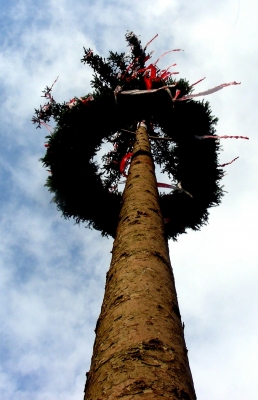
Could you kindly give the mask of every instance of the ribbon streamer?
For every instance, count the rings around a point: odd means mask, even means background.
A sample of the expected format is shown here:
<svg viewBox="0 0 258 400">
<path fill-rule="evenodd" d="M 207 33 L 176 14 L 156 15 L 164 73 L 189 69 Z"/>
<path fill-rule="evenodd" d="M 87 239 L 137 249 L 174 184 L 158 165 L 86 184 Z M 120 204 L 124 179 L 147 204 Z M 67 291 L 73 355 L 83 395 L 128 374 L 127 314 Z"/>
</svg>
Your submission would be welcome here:
<svg viewBox="0 0 258 400">
<path fill-rule="evenodd" d="M 94 99 L 92 95 L 89 95 L 86 99 L 80 98 L 79 99 L 75 98 L 71 99 L 69 103 L 68 101 L 66 104 L 70 109 L 74 107 L 74 106 L 78 104 L 79 100 L 80 101 L 85 105 L 90 101 L 93 101 Z"/>
<path fill-rule="evenodd" d="M 213 88 L 206 91 L 195 94 L 190 94 L 182 97 L 176 100 L 178 101 L 182 101 L 190 99 L 197 97 L 204 96 L 214 93 L 224 88 L 225 87 L 233 85 L 238 85 L 242 83 L 240 81 L 239 83 L 235 81 L 234 82 L 226 83 L 219 85 Z"/>
<path fill-rule="evenodd" d="M 120 165 L 120 173 L 125 177 L 129 176 L 126 173 L 125 175 L 124 169 L 125 171 L 127 161 L 132 157 L 133 153 L 131 152 L 127 153 L 122 159 Z"/>
<path fill-rule="evenodd" d="M 206 79 L 206 77 L 205 77 L 201 79 L 189 86 L 192 87 L 197 84 Z"/>
<path fill-rule="evenodd" d="M 162 57 L 171 52 L 183 51 L 185 50 L 179 49 L 172 49 L 174 50 L 170 50 L 164 53 L 155 61 L 153 65 L 155 66 Z"/>
<path fill-rule="evenodd" d="M 239 156 L 235 158 L 229 162 L 219 165 L 219 167 L 224 167 L 231 164 L 236 160 L 240 157 Z"/>
<path fill-rule="evenodd" d="M 167 188 L 176 190 L 177 188 L 177 186 L 169 184 L 157 182 L 157 187 Z"/>
<path fill-rule="evenodd" d="M 170 65 L 167 69 L 163 70 L 160 71 L 155 65 L 156 64 L 151 64 L 146 67 L 138 70 L 133 73 L 131 79 L 135 78 L 139 73 L 143 73 L 144 77 L 142 78 L 144 79 L 147 90 L 150 90 L 153 82 L 158 82 L 162 80 L 164 81 L 168 79 L 171 75 L 175 74 L 179 74 L 179 72 L 168 72 L 169 68 L 176 65 L 177 64 L 174 64 Z"/>
<path fill-rule="evenodd" d="M 91 95 L 89 95 L 86 99 L 81 98 L 79 99 L 85 106 L 89 101 L 93 101 L 94 99 L 95 98 Z"/>
<path fill-rule="evenodd" d="M 151 93 L 157 92 L 159 90 L 165 89 L 169 94 L 173 101 L 182 101 L 190 99 L 197 97 L 204 96 L 214 93 L 224 88 L 225 87 L 232 85 L 237 85 L 241 84 L 234 81 L 234 82 L 222 84 L 206 91 L 198 93 L 199 94 L 190 94 L 177 99 L 178 93 L 174 98 L 173 100 L 170 90 L 168 88 L 177 86 L 175 85 L 177 84 L 168 85 L 155 89 L 151 89 L 151 81 L 150 83 L 151 78 L 146 78 L 145 81 L 147 88 L 147 90 L 139 90 L 139 89 L 123 91 L 120 86 L 117 87 L 114 92 L 115 96 L 118 94 L 124 94 L 135 95 Z M 249 139 L 248 137 L 238 136 L 223 136 L 219 137 L 211 136 L 211 138 L 240 138 Z M 208 137 L 210 136 L 204 136 L 202 137 L 198 136 L 194 136 L 200 139 L 210 138 Z M 200 82 L 201 80 L 192 85 L 192 86 Z M 172 73 L 169 74 L 176 74 L 176 72 Z"/>
<path fill-rule="evenodd" d="M 92 55 L 90 54 L 93 54 L 93 50 L 90 49 L 88 53 L 86 55 L 85 53 L 84 60 L 85 60 Z"/>
<path fill-rule="evenodd" d="M 39 121 L 39 123 L 45 127 L 51 134 L 52 132 L 50 128 L 52 128 L 50 125 L 43 121 Z"/>
<path fill-rule="evenodd" d="M 126 94 L 133 95 L 144 94 L 156 92 L 163 89 L 168 89 L 170 87 L 174 87 L 177 85 L 174 84 L 170 85 L 164 86 L 160 88 L 147 90 L 142 90 L 138 89 L 123 91 L 117 93 L 121 94 Z"/>
<path fill-rule="evenodd" d="M 50 88 L 50 92 L 57 81 L 59 77 L 60 76 L 58 76 L 53 83 Z"/>
<path fill-rule="evenodd" d="M 176 49 L 165 52 L 161 55 L 154 63 L 149 65 L 146 67 L 139 69 L 136 68 L 128 78 L 125 78 L 126 74 L 128 73 L 130 69 L 133 69 L 134 64 L 135 64 L 139 57 L 134 60 L 133 61 L 126 69 L 124 73 L 119 77 L 123 80 L 125 79 L 128 81 L 135 78 L 139 73 L 143 73 L 144 76 L 143 76 L 147 90 L 150 90 L 152 86 L 152 83 L 155 82 L 162 80 L 167 80 L 170 76 L 174 74 L 178 74 L 180 72 L 168 72 L 168 71 L 171 66 L 175 66 L 177 64 L 173 64 L 166 69 L 161 71 L 156 66 L 156 65 L 161 58 L 167 54 L 171 52 L 177 51 L 181 51 L 181 49 Z M 144 49 L 158 36 L 157 34 L 150 42 L 148 42 Z M 148 60 L 149 59 L 151 54 L 150 54 L 145 57 L 144 62 Z M 117 89 L 115 89 L 115 97 L 117 93 Z"/>
<path fill-rule="evenodd" d="M 182 92 L 180 90 L 176 90 L 176 92 L 174 98 L 171 100 L 175 101 L 180 94 Z"/>
<path fill-rule="evenodd" d="M 178 190 L 181 194 L 183 192 L 193 198 L 193 196 L 188 192 L 182 188 L 181 182 L 178 182 L 177 185 L 173 185 L 164 183 L 157 182 L 157 187 L 168 188 L 173 190 L 174 191 Z M 129 176 L 124 172 L 124 171 L 126 167 L 126 164 L 133 154 L 132 152 L 128 152 L 122 159 L 120 165 L 120 173 L 125 177 Z M 111 189 L 114 188 L 113 186 Z"/>
<path fill-rule="evenodd" d="M 239 139 L 244 139 L 249 140 L 249 137 L 241 136 L 226 136 L 228 135 L 220 136 L 215 136 L 209 135 L 199 136 L 195 135 L 195 139 L 196 138 L 200 140 L 205 139 L 225 139 L 232 138 L 237 139 L 241 138 Z"/>
<path fill-rule="evenodd" d="M 65 104 L 70 108 L 71 108 L 75 106 L 77 102 L 77 100 L 78 99 L 74 98 L 72 99 L 68 102 Z"/>
<path fill-rule="evenodd" d="M 150 43 L 158 37 L 158 34 L 157 34 L 148 42 L 147 43 L 144 47 L 143 50 L 145 51 L 147 47 L 148 47 Z"/>
</svg>

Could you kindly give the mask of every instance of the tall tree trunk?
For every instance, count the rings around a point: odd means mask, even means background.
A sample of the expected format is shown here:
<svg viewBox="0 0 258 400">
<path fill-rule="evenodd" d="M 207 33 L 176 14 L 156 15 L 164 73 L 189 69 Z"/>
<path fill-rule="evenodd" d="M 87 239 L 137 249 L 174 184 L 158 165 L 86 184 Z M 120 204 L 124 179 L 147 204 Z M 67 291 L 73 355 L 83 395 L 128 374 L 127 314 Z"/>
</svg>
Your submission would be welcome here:
<svg viewBox="0 0 258 400">
<path fill-rule="evenodd" d="M 85 388 L 85 400 L 124 399 L 152 399 L 195 400 L 196 398 L 189 366 L 186 348 L 167 242 L 164 233 L 164 226 L 159 204 L 156 179 L 147 131 L 144 126 L 140 126 L 137 131 L 132 160 L 126 185 L 123 196 L 123 202 L 112 253 L 113 253 L 110 269 L 107 274 L 106 288 L 101 313 L 96 326 L 96 336 L 90 371 L 87 374 L 87 380 Z"/>
</svg>

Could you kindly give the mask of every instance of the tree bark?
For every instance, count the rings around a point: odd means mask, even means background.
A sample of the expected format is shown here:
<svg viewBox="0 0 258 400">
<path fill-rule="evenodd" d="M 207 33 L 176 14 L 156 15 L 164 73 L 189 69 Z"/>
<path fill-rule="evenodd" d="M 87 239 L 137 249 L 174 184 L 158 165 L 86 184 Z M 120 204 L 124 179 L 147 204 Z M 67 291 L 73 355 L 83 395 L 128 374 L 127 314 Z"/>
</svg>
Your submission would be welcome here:
<svg viewBox="0 0 258 400">
<path fill-rule="evenodd" d="M 87 380 L 85 388 L 85 400 L 140 399 L 152 399 L 195 400 L 196 397 L 189 365 L 173 275 L 169 257 L 168 244 L 164 234 L 164 225 L 159 205 L 157 185 L 148 136 L 145 127 L 141 126 L 137 130 L 132 159 L 127 181 L 123 196 L 123 202 L 113 248 L 111 265 L 107 275 L 105 294 L 101 311 L 96 327 L 96 336 L 90 370 L 87 374 Z"/>
</svg>

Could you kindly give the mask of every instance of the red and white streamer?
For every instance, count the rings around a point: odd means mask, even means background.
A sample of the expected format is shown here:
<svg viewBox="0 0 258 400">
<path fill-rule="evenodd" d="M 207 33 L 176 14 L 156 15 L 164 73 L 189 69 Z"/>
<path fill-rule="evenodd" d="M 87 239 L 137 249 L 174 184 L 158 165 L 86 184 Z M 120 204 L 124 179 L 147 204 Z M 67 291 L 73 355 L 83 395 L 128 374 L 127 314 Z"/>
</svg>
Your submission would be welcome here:
<svg viewBox="0 0 258 400">
<path fill-rule="evenodd" d="M 177 185 L 173 185 L 165 183 L 157 182 L 157 187 L 172 189 L 174 191 L 178 190 L 181 194 L 183 192 L 193 198 L 193 196 L 188 192 L 182 188 L 181 182 L 178 182 Z M 132 157 L 133 153 L 132 152 L 128 152 L 122 159 L 120 165 L 120 173 L 125 177 L 129 176 L 124 172 L 128 162 L 131 157 Z M 113 186 L 112 189 L 114 188 Z"/>
<path fill-rule="evenodd" d="M 166 81 L 170 76 L 174 74 L 178 74 L 180 72 L 168 72 L 169 68 L 177 64 L 170 65 L 167 69 L 160 71 L 156 65 L 161 58 L 171 52 L 184 51 L 180 49 L 173 49 L 162 54 L 155 62 L 151 64 L 146 67 L 139 69 L 134 66 L 139 58 L 134 59 L 132 63 L 128 66 L 123 74 L 119 74 L 118 79 L 129 81 L 136 78 L 139 73 L 143 73 L 143 76 L 147 90 L 151 90 L 153 82 L 161 81 Z M 147 47 L 158 35 L 157 34 L 148 42 L 144 48 L 145 51 Z M 150 59 L 152 52 L 145 57 L 144 62 Z M 115 96 L 122 91 L 116 88 L 114 92 Z M 127 73 L 132 70 L 131 76 L 126 77 Z M 140 92 L 143 93 L 143 91 Z"/>
<path fill-rule="evenodd" d="M 57 81 L 59 77 L 60 76 L 58 76 L 53 83 L 50 88 L 50 92 Z"/>
<path fill-rule="evenodd" d="M 219 85 L 213 88 L 206 91 L 195 94 L 192 94 L 186 95 L 176 100 L 178 101 L 182 101 L 190 99 L 197 97 L 205 96 L 216 92 L 224 88 L 225 87 L 233 85 L 238 85 L 242 83 L 240 81 L 239 83 L 235 81 L 234 82 L 226 83 Z"/>
<path fill-rule="evenodd" d="M 234 138 L 232 139 L 244 139 L 249 140 L 249 137 L 243 136 L 230 136 L 226 135 L 222 136 L 215 136 L 209 135 L 199 136 L 195 135 L 195 139 L 196 138 L 200 140 L 205 139 L 226 139 L 230 138 L 230 139 Z"/>
<path fill-rule="evenodd" d="M 52 128 L 50 125 L 43 121 L 39 121 L 39 123 L 45 127 L 51 134 L 52 132 L 53 131 L 49 128 Z"/>
<path fill-rule="evenodd" d="M 90 95 L 85 99 L 81 98 L 77 99 L 79 98 L 74 98 L 72 99 L 68 102 L 66 104 L 70 109 L 77 105 L 80 102 L 84 104 L 84 105 L 88 105 L 86 104 L 90 101 L 93 101 L 94 99 L 95 98 L 91 95 Z"/>
<path fill-rule="evenodd" d="M 138 89 L 123 91 L 117 93 L 122 94 L 127 95 L 125 94 L 132 95 L 147 94 L 157 92 L 157 91 L 166 89 L 170 87 L 174 87 L 177 85 L 173 84 L 171 85 L 163 86 L 163 87 L 155 89 L 145 90 L 140 90 Z"/>
<path fill-rule="evenodd" d="M 130 158 L 132 157 L 133 153 L 131 152 L 127 153 L 122 159 L 120 165 L 120 173 L 125 177 L 129 176 L 124 172 L 127 164 Z"/>
<path fill-rule="evenodd" d="M 207 78 L 205 77 L 201 79 L 189 86 L 192 87 L 201 82 L 205 79 Z"/>
<path fill-rule="evenodd" d="M 219 167 L 224 167 L 231 164 L 239 158 L 239 156 L 235 158 L 229 162 L 219 165 Z"/>
<path fill-rule="evenodd" d="M 144 51 L 145 51 L 151 42 L 155 40 L 158 36 L 158 34 L 157 34 L 148 42 L 147 43 L 144 47 Z"/>
<path fill-rule="evenodd" d="M 171 100 L 175 101 L 177 99 L 181 92 L 180 90 L 176 90 L 176 92 L 174 98 Z"/>
<path fill-rule="evenodd" d="M 92 53 L 93 55 L 93 50 L 90 49 L 88 53 L 84 56 L 84 60 L 91 56 Z"/>
<path fill-rule="evenodd" d="M 157 182 L 157 187 L 172 189 L 176 190 L 177 188 L 177 186 L 176 185 L 172 185 L 170 184 Z"/>
<path fill-rule="evenodd" d="M 170 50 L 162 54 L 153 64 L 155 66 L 162 57 L 171 52 L 185 51 L 181 49 L 172 49 L 174 50 Z"/>
</svg>

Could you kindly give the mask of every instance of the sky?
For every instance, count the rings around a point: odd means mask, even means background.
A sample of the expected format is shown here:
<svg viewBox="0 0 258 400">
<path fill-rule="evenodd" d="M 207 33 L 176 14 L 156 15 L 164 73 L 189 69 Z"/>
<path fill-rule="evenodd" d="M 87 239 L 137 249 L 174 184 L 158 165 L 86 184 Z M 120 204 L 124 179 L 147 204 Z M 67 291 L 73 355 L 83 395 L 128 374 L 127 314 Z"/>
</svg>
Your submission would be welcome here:
<svg viewBox="0 0 258 400">
<path fill-rule="evenodd" d="M 128 51 L 124 38 L 127 29 L 139 35 L 144 45 L 158 33 L 158 37 L 150 46 L 157 56 L 173 48 L 185 49 L 180 53 L 171 53 L 162 59 L 159 65 L 164 67 L 176 62 L 181 77 L 193 82 L 206 77 L 195 90 L 202 91 L 222 83 L 236 81 L 242 85 L 229 87 L 207 97 L 214 115 L 219 118 L 217 135 L 247 135 L 251 140 L 221 139 L 223 150 L 220 155 L 221 164 L 239 156 L 238 160 L 225 168 L 226 175 L 223 180 L 225 193 L 221 206 L 211 209 L 209 223 L 199 232 L 190 231 L 175 242 L 169 241 L 170 255 L 175 277 L 181 314 L 184 325 L 189 358 L 198 400 L 230 400 L 257 399 L 258 347 L 258 315 L 257 310 L 258 276 L 257 262 L 258 210 L 257 170 L 258 166 L 257 109 L 258 15 L 258 3 L 253 0 L 217 0 L 213 2 L 176 0 L 126 0 L 122 1 L 114 0 L 44 0 L 16 0 L 10 1 L 0 0 L 0 120 L 0 323 L 0 400 L 69 400 L 82 399 L 86 373 L 89 369 L 94 337 L 94 330 L 103 298 L 106 273 L 110 265 L 112 239 L 103 238 L 98 232 L 64 219 L 51 201 L 51 195 L 44 186 L 48 174 L 38 160 L 45 154 L 44 142 L 47 131 L 37 129 L 30 123 L 35 109 L 43 103 L 42 90 L 59 76 L 54 88 L 54 99 L 61 102 L 90 93 L 91 69 L 80 62 L 84 46 L 103 56 L 107 56 L 109 51 Z"/>
</svg>

